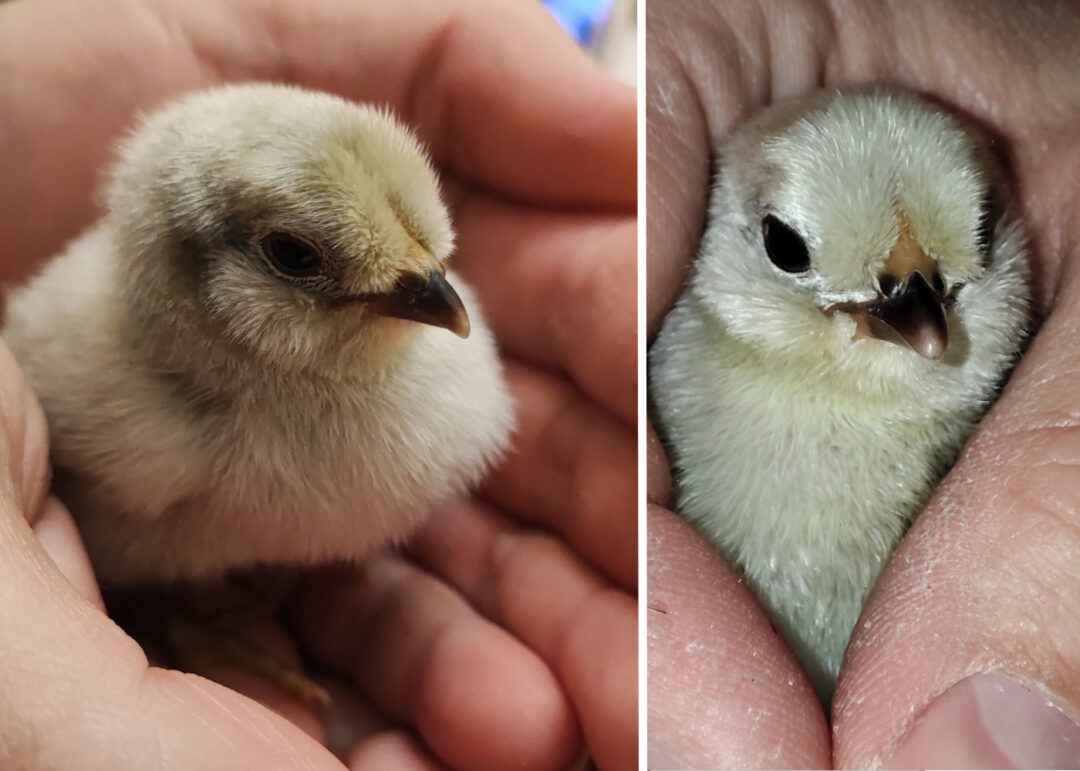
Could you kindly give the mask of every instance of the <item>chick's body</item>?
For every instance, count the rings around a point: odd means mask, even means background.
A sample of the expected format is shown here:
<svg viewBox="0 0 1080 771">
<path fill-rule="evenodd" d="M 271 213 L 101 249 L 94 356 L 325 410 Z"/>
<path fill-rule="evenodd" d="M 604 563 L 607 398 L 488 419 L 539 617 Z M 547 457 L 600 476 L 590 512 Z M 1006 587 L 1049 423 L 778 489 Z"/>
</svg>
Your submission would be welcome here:
<svg viewBox="0 0 1080 771">
<path fill-rule="evenodd" d="M 186 97 L 150 117 L 126 143 L 112 177 L 105 217 L 10 298 L 4 336 L 45 407 L 59 489 L 72 509 L 100 579 L 109 583 L 218 576 L 230 569 L 258 564 L 310 564 L 356 556 L 413 530 L 432 504 L 474 486 L 507 444 L 512 411 L 493 343 L 470 291 L 441 265 L 453 245 L 449 220 L 428 161 L 412 136 L 388 115 L 331 96 L 276 86 L 235 86 Z"/>
<path fill-rule="evenodd" d="M 650 351 L 650 396 L 676 472 L 676 505 L 736 562 L 806 667 L 822 698 L 828 698 L 864 599 L 890 553 L 987 407 L 1020 348 L 1028 318 L 1027 262 L 1017 221 L 995 204 L 999 183 L 980 137 L 948 115 L 901 91 L 862 90 L 822 94 L 771 109 L 736 133 L 725 150 L 709 210 L 709 220 L 691 280 Z"/>
</svg>

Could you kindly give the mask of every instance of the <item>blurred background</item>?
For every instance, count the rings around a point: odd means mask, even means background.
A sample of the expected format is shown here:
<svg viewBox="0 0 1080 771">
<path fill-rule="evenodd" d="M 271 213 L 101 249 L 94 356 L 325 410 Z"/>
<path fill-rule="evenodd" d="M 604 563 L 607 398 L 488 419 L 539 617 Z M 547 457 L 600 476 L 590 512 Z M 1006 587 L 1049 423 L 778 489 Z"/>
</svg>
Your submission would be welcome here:
<svg viewBox="0 0 1080 771">
<path fill-rule="evenodd" d="M 544 0 L 544 4 L 566 30 L 601 63 L 604 68 L 617 78 L 631 85 L 636 85 L 636 38 L 637 0 Z"/>
</svg>

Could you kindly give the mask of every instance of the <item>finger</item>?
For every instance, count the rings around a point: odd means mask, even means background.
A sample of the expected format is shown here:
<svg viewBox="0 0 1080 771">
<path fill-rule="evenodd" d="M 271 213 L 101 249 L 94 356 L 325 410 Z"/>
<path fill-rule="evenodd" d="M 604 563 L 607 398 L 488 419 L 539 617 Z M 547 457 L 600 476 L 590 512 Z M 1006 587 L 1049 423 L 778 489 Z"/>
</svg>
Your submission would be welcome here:
<svg viewBox="0 0 1080 771">
<path fill-rule="evenodd" d="M 596 409 L 563 380 L 525 366 L 509 364 L 506 373 L 516 401 L 516 427 L 513 453 L 504 461 L 485 484 L 484 493 L 501 508 L 559 533 L 590 563 L 598 567 L 625 586 L 635 586 L 637 577 L 636 491 L 636 441 L 632 431 L 607 414 Z"/>
<path fill-rule="evenodd" d="M 649 194 L 647 264 L 647 330 L 653 334 L 683 287 L 704 226 L 708 181 L 723 138 L 734 125 L 770 101 L 814 88 L 821 73 L 831 25 L 826 3 L 783 4 L 763 8 L 761 3 L 736 1 L 717 7 L 707 3 L 682 7 L 680 14 L 647 9 L 647 170 Z"/>
<path fill-rule="evenodd" d="M 356 687 L 344 679 L 334 676 L 325 676 L 318 679 L 320 687 L 325 688 L 331 699 L 325 715 L 326 746 L 338 757 L 348 762 L 348 758 L 361 743 L 385 733 L 396 733 L 386 716 L 380 713 L 361 695 Z"/>
<path fill-rule="evenodd" d="M 630 424 L 636 420 L 636 222 L 632 216 L 607 216 L 541 212 L 503 203 L 479 194 L 465 198 L 457 210 L 459 246 L 455 264 L 476 288 L 483 299 L 483 309 L 503 348 L 525 361 L 566 373 L 585 393 Z"/>
<path fill-rule="evenodd" d="M 62 574 L 81 597 L 95 609 L 104 613 L 105 606 L 88 557 L 74 521 L 64 505 L 51 495 L 46 501 L 41 512 L 33 524 L 33 532 L 41 546 Z"/>
<path fill-rule="evenodd" d="M 0 457 L 4 458 L 0 488 L 0 617 L 19 620 L 18 624 L 0 624 L 0 679 L 8 712 L 3 731 L 4 755 L 14 767 L 66 767 L 75 756 L 84 768 L 114 768 L 119 754 L 134 767 L 158 767 L 169 762 L 179 767 L 201 767 L 206 757 L 235 758 L 242 751 L 243 762 L 223 761 L 221 767 L 334 769 L 333 759 L 290 724 L 231 691 L 196 678 L 149 668 L 141 649 L 101 612 L 100 600 L 91 581 L 78 577 L 86 567 L 68 518 L 53 500 L 42 506 L 47 487 L 47 435 L 44 418 L 5 346 L 0 345 Z M 94 715 L 94 721 L 72 720 L 72 715 Z"/>
<path fill-rule="evenodd" d="M 233 656 L 217 655 L 212 650 L 203 652 L 190 651 L 192 671 L 260 703 L 291 722 L 321 744 L 327 744 L 325 727 L 320 705 L 303 702 L 258 670 L 245 666 L 243 661 L 237 662 Z M 277 621 L 269 617 L 263 617 L 246 624 L 242 629 L 231 629 L 227 623 L 220 625 L 227 630 L 222 633 L 250 644 L 254 652 L 271 656 L 285 669 L 293 673 L 301 673 L 300 659 L 294 642 Z M 220 632 L 213 630 L 210 634 L 215 635 Z"/>
<path fill-rule="evenodd" d="M 807 678 L 737 574 L 689 524 L 656 505 L 648 507 L 648 598 L 649 767 L 831 768 L 829 735 L 824 713 Z"/>
<path fill-rule="evenodd" d="M 322 88 L 357 99 L 388 103 L 418 125 L 440 161 L 465 179 L 524 198 L 558 204 L 633 207 L 635 183 L 635 101 L 631 90 L 608 79 L 575 46 L 538 4 L 474 0 L 465 4 L 324 2 L 316 4 L 250 0 L 234 3 L 116 0 L 103 15 L 97 6 L 47 1 L 0 5 L 0 155 L 7 159 L 0 208 L 5 214 L 5 243 L 0 256 L 1 277 L 20 276 L 34 261 L 54 252 L 84 226 L 94 213 L 91 195 L 114 138 L 129 127 L 136 111 L 150 109 L 173 94 L 229 80 L 278 80 Z"/>
<path fill-rule="evenodd" d="M 665 450 L 650 420 L 646 427 L 646 445 L 647 490 L 648 502 L 657 504 L 666 508 L 670 502 L 672 487 L 672 476 Z"/>
<path fill-rule="evenodd" d="M 206 758 L 220 758 L 218 768 L 340 769 L 329 754 L 286 721 L 236 693 L 201 678 L 149 667 L 141 649 L 101 612 L 79 595 L 35 540 L 20 512 L 7 503 L 0 504 L 0 564 L 4 565 L 0 591 L 0 616 L 19 619 L 19 624 L 0 624 L 0 678 L 4 683 L 4 701 L 11 713 L 4 725 L 4 754 L 15 767 L 66 767 L 74 757 L 82 768 L 115 768 L 119 756 L 133 768 L 154 768 L 172 764 L 179 768 L 204 768 Z"/>
<path fill-rule="evenodd" d="M 683 30 L 667 30 L 665 19 L 674 16 L 646 7 L 647 18 L 646 171 L 648 192 L 646 266 L 646 328 L 649 335 L 654 333 L 682 290 L 703 229 L 711 154 L 706 118 L 697 89 L 682 65 L 679 52 L 686 43 L 672 40 L 682 36 Z M 722 67 L 714 71 L 722 78 L 731 70 Z M 702 51 L 711 52 L 716 49 L 710 45 Z"/>
<path fill-rule="evenodd" d="M 454 768 L 556 768 L 568 760 L 578 743 L 573 714 L 552 674 L 533 653 L 501 629 L 476 615 L 462 599 L 442 584 L 399 557 L 374 557 L 361 571 L 328 571 L 304 580 L 293 610 L 294 631 L 329 666 L 351 677 L 378 708 L 395 719 L 413 724 L 425 743 L 444 761 Z"/>
<path fill-rule="evenodd" d="M 995 765 L 1004 762 L 1024 767 L 1080 764 L 1080 578 L 1075 567 L 1080 548 L 1080 482 L 1073 468 L 1080 463 L 1080 397 L 1077 392 L 1080 281 L 1073 279 L 1000 398 L 967 445 L 962 456 L 888 564 L 858 624 L 845 661 L 834 705 L 837 760 L 846 766 L 880 760 L 906 763 Z M 944 755 L 925 744 L 940 730 L 952 730 L 956 755 Z M 1007 679 L 985 678 L 991 672 Z"/>
<path fill-rule="evenodd" d="M 636 101 L 632 89 L 614 82 L 587 58 L 541 5 L 478 0 L 448 5 L 426 3 L 358 4 L 342 0 L 313 9 L 289 3 L 279 3 L 267 25 L 281 51 L 279 66 L 288 66 L 290 75 L 304 83 L 365 100 L 386 101 L 419 124 L 434 153 L 458 176 L 533 200 L 568 205 L 616 206 L 633 212 L 636 186 Z M 242 10 L 268 16 L 259 2 Z M 381 29 L 380 36 L 365 36 L 360 46 L 357 39 L 368 29 Z"/>
<path fill-rule="evenodd" d="M 349 756 L 347 764 L 351 771 L 382 771 L 386 769 L 399 769 L 403 771 L 438 771 L 445 767 L 438 763 L 410 736 L 406 732 L 382 732 L 359 743 Z"/>
<path fill-rule="evenodd" d="M 44 413 L 6 345 L 0 343 L 0 421 L 6 453 L 6 475 L 11 481 L 12 505 L 27 517 L 31 530 L 17 529 L 20 535 L 32 534 L 36 541 L 32 546 L 35 551 L 42 550 L 80 596 L 98 610 L 103 610 L 104 606 L 85 551 L 71 516 L 58 500 L 48 495 L 49 472 L 48 451 L 48 431 Z"/>
<path fill-rule="evenodd" d="M 0 418 L 4 448 L 3 465 L 0 469 L 13 485 L 7 493 L 13 505 L 23 512 L 30 522 L 45 511 L 42 505 L 47 495 L 50 476 L 48 454 L 48 429 L 44 413 L 7 346 L 0 340 Z"/>
<path fill-rule="evenodd" d="M 423 530 L 412 546 L 418 559 L 464 594 L 486 616 L 508 629 L 540 656 L 555 673 L 574 706 L 592 758 L 600 768 L 619 769 L 637 767 L 637 606 L 634 598 L 604 581 L 554 536 L 522 529 L 478 502 L 465 502 L 440 512 Z"/>
</svg>

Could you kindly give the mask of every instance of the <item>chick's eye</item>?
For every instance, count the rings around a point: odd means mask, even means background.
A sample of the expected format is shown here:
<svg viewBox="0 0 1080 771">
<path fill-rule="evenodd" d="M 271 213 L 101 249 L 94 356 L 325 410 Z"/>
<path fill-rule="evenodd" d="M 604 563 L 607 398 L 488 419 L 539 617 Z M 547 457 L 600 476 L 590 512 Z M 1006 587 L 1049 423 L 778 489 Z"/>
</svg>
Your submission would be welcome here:
<svg viewBox="0 0 1080 771">
<path fill-rule="evenodd" d="M 810 266 L 810 258 L 805 241 L 798 233 L 773 215 L 767 215 L 762 222 L 762 230 L 765 248 L 769 259 L 780 269 L 790 273 L 796 273 L 806 271 Z"/>
<path fill-rule="evenodd" d="M 314 247 L 295 237 L 284 233 L 274 232 L 266 236 L 260 243 L 266 257 L 276 270 L 287 276 L 296 277 L 307 277 L 317 275 L 321 267 L 321 258 Z"/>
</svg>

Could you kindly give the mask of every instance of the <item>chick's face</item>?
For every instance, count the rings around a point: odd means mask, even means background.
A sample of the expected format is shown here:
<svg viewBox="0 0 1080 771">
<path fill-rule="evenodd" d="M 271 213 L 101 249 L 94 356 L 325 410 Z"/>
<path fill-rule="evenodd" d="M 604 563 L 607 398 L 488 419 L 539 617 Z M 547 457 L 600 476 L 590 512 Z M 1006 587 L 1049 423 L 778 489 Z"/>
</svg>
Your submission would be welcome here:
<svg viewBox="0 0 1080 771">
<path fill-rule="evenodd" d="M 452 249 L 452 230 L 433 169 L 412 134 L 385 113 L 322 94 L 269 86 L 197 95 L 151 119 L 130 141 L 112 187 L 111 208 L 155 227 L 154 234 L 142 233 L 141 243 L 156 240 L 158 249 L 142 256 L 143 270 L 183 273 L 192 280 L 171 282 L 187 288 L 197 309 L 215 319 L 226 337 L 281 361 L 307 364 L 353 340 L 405 336 L 425 325 L 442 327 L 462 337 L 469 335 L 468 315 L 446 278 L 443 264 Z M 125 200 L 132 188 L 140 191 L 143 199 Z M 146 230 L 147 225 L 132 223 L 122 231 Z"/>
<path fill-rule="evenodd" d="M 271 158 L 258 172 L 269 177 L 255 185 L 247 181 L 236 189 L 228 209 L 239 214 L 218 242 L 206 250 L 206 268 L 200 292 L 204 304 L 224 321 L 232 336 L 270 350 L 342 344 L 359 336 L 410 334 L 420 323 L 444 328 L 463 337 L 469 333 L 468 317 L 459 297 L 446 279 L 443 262 L 450 249 L 450 228 L 447 213 L 435 193 L 434 178 L 429 191 L 403 191 L 341 150 L 273 168 Z"/>
<path fill-rule="evenodd" d="M 703 243 L 703 285 L 720 289 L 712 305 L 730 333 L 762 352 L 782 357 L 827 362 L 835 368 L 857 371 L 884 363 L 895 373 L 918 368 L 955 365 L 965 354 L 965 307 L 960 297 L 990 274 L 995 258 L 995 233 L 1001 213 L 999 188 L 989 153 L 952 118 L 903 93 L 848 93 L 798 116 L 752 127 L 732 144 L 732 156 L 725 160 L 711 215 L 716 219 Z"/>
</svg>

